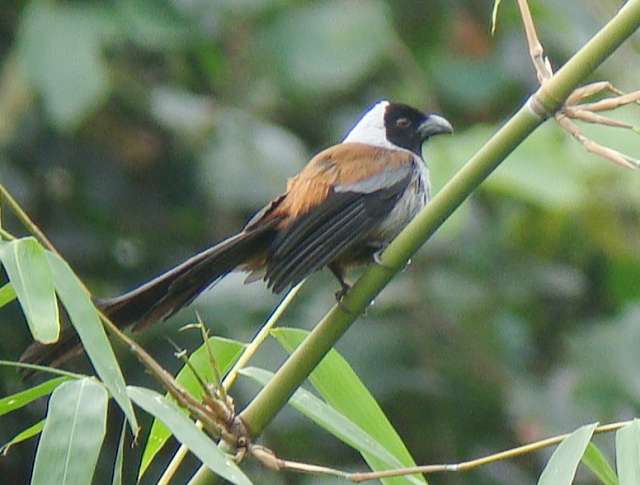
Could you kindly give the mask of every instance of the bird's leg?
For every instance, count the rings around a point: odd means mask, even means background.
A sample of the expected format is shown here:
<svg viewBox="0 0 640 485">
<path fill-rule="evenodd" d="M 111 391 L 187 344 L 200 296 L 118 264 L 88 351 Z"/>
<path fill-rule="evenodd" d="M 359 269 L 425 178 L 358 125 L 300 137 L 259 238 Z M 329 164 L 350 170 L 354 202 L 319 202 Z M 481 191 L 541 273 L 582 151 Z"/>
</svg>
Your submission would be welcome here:
<svg viewBox="0 0 640 485">
<path fill-rule="evenodd" d="M 345 281 L 344 267 L 335 262 L 333 262 L 328 265 L 329 269 L 339 282 L 342 288 L 336 292 L 335 297 L 339 303 L 342 299 L 351 288 L 351 285 Z"/>
</svg>

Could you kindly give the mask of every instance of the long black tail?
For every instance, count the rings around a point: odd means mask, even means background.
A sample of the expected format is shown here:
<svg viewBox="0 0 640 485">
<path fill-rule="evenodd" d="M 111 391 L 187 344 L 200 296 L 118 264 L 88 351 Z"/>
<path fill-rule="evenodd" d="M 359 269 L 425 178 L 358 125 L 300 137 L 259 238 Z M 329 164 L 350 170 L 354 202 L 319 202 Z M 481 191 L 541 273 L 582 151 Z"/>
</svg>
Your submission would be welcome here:
<svg viewBox="0 0 640 485">
<path fill-rule="evenodd" d="M 110 299 L 97 299 L 95 303 L 118 327 L 123 328 L 133 325 L 135 330 L 140 330 L 160 320 L 165 319 L 193 301 L 199 294 L 240 265 L 266 251 L 273 236 L 272 226 L 264 225 L 238 234 L 196 255 L 174 268 L 133 290 L 118 297 Z M 59 340 L 53 344 L 46 345 L 36 342 L 30 345 L 20 357 L 22 362 L 44 365 L 58 366 L 71 357 L 80 353 L 79 339 L 73 328 L 67 327 L 61 332 Z"/>
</svg>

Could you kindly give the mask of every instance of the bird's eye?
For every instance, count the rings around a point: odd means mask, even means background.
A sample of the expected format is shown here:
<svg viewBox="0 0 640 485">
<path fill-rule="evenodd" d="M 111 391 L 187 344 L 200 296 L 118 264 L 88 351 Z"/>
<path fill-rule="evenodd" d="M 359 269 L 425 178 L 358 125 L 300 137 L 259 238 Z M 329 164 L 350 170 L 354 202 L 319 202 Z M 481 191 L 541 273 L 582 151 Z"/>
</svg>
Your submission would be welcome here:
<svg viewBox="0 0 640 485">
<path fill-rule="evenodd" d="M 396 126 L 400 128 L 407 128 L 411 125 L 411 121 L 407 118 L 406 118 L 402 117 L 404 118 L 399 118 L 396 122 Z"/>
</svg>

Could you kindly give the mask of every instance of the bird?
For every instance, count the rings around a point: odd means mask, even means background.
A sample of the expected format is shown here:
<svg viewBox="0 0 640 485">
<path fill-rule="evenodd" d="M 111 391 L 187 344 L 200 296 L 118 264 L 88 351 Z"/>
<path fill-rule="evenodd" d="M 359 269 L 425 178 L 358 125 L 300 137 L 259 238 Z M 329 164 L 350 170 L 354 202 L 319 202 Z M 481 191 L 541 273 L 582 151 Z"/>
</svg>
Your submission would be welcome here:
<svg viewBox="0 0 640 485">
<path fill-rule="evenodd" d="M 118 297 L 94 300 L 97 307 L 119 327 L 139 331 L 187 306 L 202 292 L 233 271 L 248 272 L 245 282 L 264 281 L 270 290 L 279 293 L 298 284 L 308 276 L 324 267 L 332 271 L 341 286 L 335 296 L 340 300 L 350 288 L 345 275 L 351 267 L 371 263 L 428 202 L 431 196 L 429 170 L 422 156 L 422 144 L 433 136 L 454 132 L 450 122 L 438 114 L 423 112 L 406 104 L 381 100 L 369 108 L 341 142 L 322 151 L 312 158 L 299 173 L 287 181 L 286 190 L 267 204 L 253 216 L 240 232 L 199 253 L 153 279 Z M 20 361 L 57 366 L 81 351 L 78 338 L 72 328 L 68 326 L 55 344 L 32 343 L 22 355 Z"/>
</svg>

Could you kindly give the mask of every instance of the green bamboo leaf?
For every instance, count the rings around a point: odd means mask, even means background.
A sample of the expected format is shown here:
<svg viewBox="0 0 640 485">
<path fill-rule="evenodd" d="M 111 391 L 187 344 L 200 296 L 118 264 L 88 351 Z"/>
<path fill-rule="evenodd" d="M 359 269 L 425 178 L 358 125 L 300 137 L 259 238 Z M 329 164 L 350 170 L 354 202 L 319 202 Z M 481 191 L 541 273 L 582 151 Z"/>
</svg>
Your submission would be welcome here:
<svg viewBox="0 0 640 485">
<path fill-rule="evenodd" d="M 43 248 L 32 236 L 8 242 L 1 242 L 0 247 L 0 259 L 5 269 L 22 308 L 30 330 L 35 340 L 44 343 L 54 343 L 58 338 L 60 328 L 59 321 L 59 316 L 52 274 Z"/>
<path fill-rule="evenodd" d="M 404 467 L 415 466 L 415 463 L 403 442 L 376 401 L 344 358 L 336 350 L 331 350 L 311 374 L 309 379 L 312 384 L 329 405 L 334 408 L 384 446 Z M 309 333 L 300 329 L 281 328 L 271 331 L 281 345 L 290 353 L 304 340 Z M 386 463 L 367 453 L 362 453 L 363 457 L 367 462 L 372 470 L 383 470 L 387 468 Z M 382 479 L 384 484 L 398 484 L 407 483 L 410 479 L 402 477 Z M 426 483 L 425 477 L 420 477 L 421 483 Z"/>
<path fill-rule="evenodd" d="M 385 57 L 394 44 L 394 33 L 387 4 L 380 1 L 346 2 L 335 0 L 292 5 L 286 16 L 274 18 L 259 40 L 261 47 L 266 50 L 265 57 L 271 60 L 269 68 L 277 76 L 288 91 L 318 96 L 330 95 L 356 85 L 379 61 Z"/>
<path fill-rule="evenodd" d="M 44 426 L 46 420 L 44 419 L 26 429 L 19 433 L 15 436 L 8 442 L 1 447 L 0 448 L 0 453 L 6 455 L 11 447 L 14 445 L 27 440 L 35 436 L 41 432 Z"/>
<path fill-rule="evenodd" d="M 47 252 L 48 261 L 53 273 L 55 288 L 69 315 L 72 323 L 79 336 L 85 350 L 98 375 L 127 417 L 134 435 L 136 436 L 139 428 L 132 405 L 126 393 L 124 379 L 109 340 L 100 321 L 96 310 L 85 289 L 67 263 L 59 256 L 51 252 Z"/>
<path fill-rule="evenodd" d="M 4 306 L 12 301 L 16 298 L 16 294 L 14 289 L 11 283 L 7 283 L 0 288 L 0 308 Z"/>
<path fill-rule="evenodd" d="M 114 469 L 112 481 L 112 485 L 122 485 L 123 481 L 122 479 L 123 473 L 124 449 L 125 439 L 127 426 L 126 419 L 122 425 L 115 463 L 114 464 Z"/>
<path fill-rule="evenodd" d="M 0 399 L 0 416 L 22 407 L 39 398 L 52 392 L 57 387 L 64 382 L 70 379 L 70 377 L 62 376 L 42 383 L 36 386 L 21 392 Z"/>
<path fill-rule="evenodd" d="M 46 420 L 36 455 L 31 485 L 71 485 L 91 483 L 100 450 L 106 430 L 108 394 L 104 386 L 93 379 L 82 379 L 67 382 L 58 387 L 51 396 Z"/>
<path fill-rule="evenodd" d="M 213 354 L 219 367 L 222 377 L 226 374 L 237 360 L 246 345 L 236 341 L 212 336 L 209 340 Z M 141 461 L 138 477 L 140 479 L 146 471 L 153 459 L 171 436 L 170 430 L 160 421 L 156 419 L 153 423 L 151 429 Z M 206 382 L 214 382 L 214 377 L 205 345 L 204 344 L 189 356 L 189 361 L 201 378 Z M 203 392 L 191 370 L 184 366 L 177 375 L 176 380 L 191 394 L 200 400 L 203 396 Z"/>
<path fill-rule="evenodd" d="M 501 0 L 494 0 L 494 3 L 492 11 L 491 22 L 491 35 L 493 36 L 495 33 L 497 22 L 498 11 L 501 3 Z"/>
<path fill-rule="evenodd" d="M 53 2 L 37 2 L 26 5 L 20 17 L 21 21 L 18 30 L 16 46 L 21 66 L 23 66 L 30 85 L 40 93 L 44 109 L 58 128 L 71 130 L 77 127 L 82 120 L 106 100 L 109 89 L 110 80 L 106 62 L 102 54 L 107 26 L 107 16 L 87 4 L 82 5 Z"/>
<path fill-rule="evenodd" d="M 597 424 L 597 423 L 586 425 L 579 428 L 562 441 L 554 452 L 542 473 L 538 481 L 538 485 L 570 485 L 574 478 L 579 463 L 590 441 Z"/>
<path fill-rule="evenodd" d="M 289 400 L 289 404 L 323 428 L 348 445 L 385 463 L 386 469 L 400 468 L 404 465 L 380 443 L 354 423 L 310 392 L 300 387 Z M 260 368 L 250 367 L 240 370 L 241 374 L 249 377 L 263 386 L 273 377 L 273 373 Z M 420 484 L 424 483 L 418 475 L 404 477 L 413 483 Z"/>
<path fill-rule="evenodd" d="M 129 396 L 137 405 L 164 423 L 178 440 L 186 446 L 201 462 L 215 473 L 235 484 L 244 485 L 251 485 L 251 482 L 232 460 L 221 451 L 214 442 L 202 431 L 169 399 L 152 390 L 128 385 L 127 390 Z"/>
<path fill-rule="evenodd" d="M 584 455 L 582 458 L 582 462 L 595 474 L 604 485 L 618 485 L 618 479 L 614 471 L 606 458 L 599 448 L 593 443 L 589 443 Z"/>
<path fill-rule="evenodd" d="M 0 366 L 14 367 L 20 369 L 27 369 L 43 373 L 47 373 L 55 375 L 68 377 L 72 379 L 80 379 L 89 377 L 89 376 L 64 370 L 62 369 L 45 366 L 20 362 L 0 360 Z"/>
<path fill-rule="evenodd" d="M 616 434 L 616 461 L 619 480 L 619 485 L 637 485 L 640 481 L 640 420 L 634 419 L 632 423 L 618 430 Z"/>
</svg>

